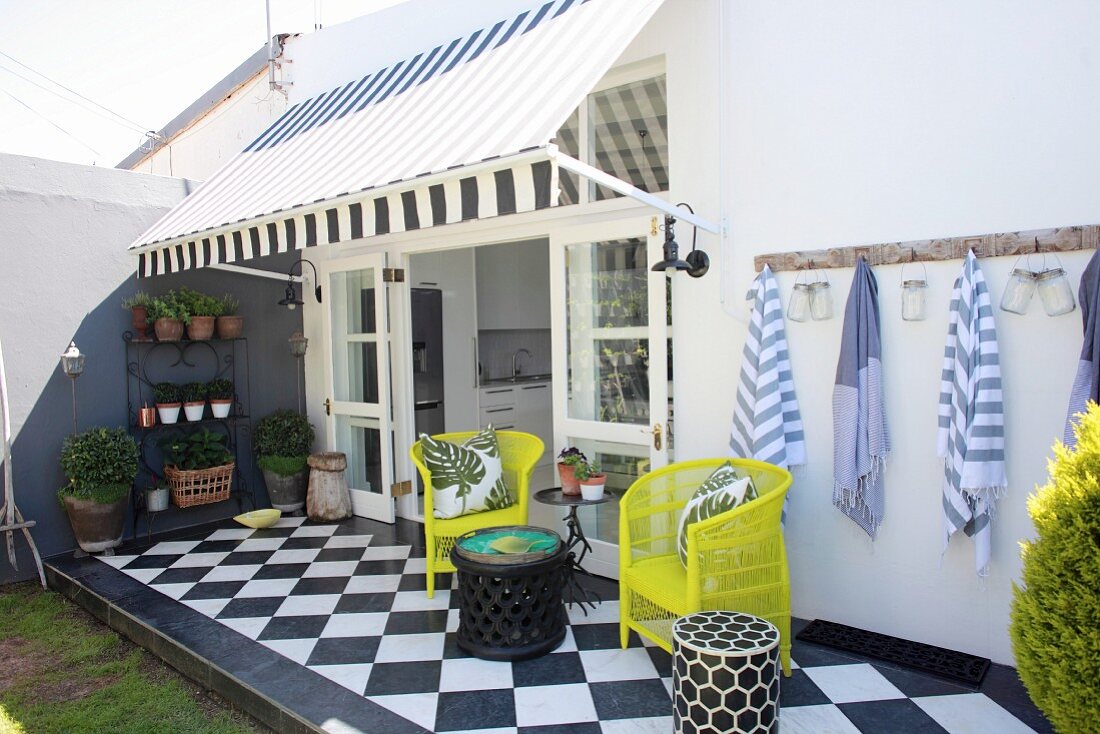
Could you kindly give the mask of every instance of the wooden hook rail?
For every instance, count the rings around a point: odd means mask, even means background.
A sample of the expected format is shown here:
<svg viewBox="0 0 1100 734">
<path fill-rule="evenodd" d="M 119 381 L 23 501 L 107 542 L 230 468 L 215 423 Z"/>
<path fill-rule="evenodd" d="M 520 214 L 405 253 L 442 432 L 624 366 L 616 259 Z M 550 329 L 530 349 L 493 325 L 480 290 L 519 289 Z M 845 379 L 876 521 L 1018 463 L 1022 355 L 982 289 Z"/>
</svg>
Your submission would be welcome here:
<svg viewBox="0 0 1100 734">
<path fill-rule="evenodd" d="M 854 267 L 858 258 L 863 255 L 870 266 L 964 259 L 968 250 L 973 249 L 978 257 L 1017 256 L 1035 253 L 1058 253 L 1097 248 L 1100 237 L 1100 225 L 1084 225 L 1058 228 L 900 242 L 835 247 L 818 250 L 763 254 L 756 257 L 754 263 L 756 272 L 762 270 L 766 263 L 774 272 L 801 270 L 815 268 L 837 268 Z"/>
</svg>

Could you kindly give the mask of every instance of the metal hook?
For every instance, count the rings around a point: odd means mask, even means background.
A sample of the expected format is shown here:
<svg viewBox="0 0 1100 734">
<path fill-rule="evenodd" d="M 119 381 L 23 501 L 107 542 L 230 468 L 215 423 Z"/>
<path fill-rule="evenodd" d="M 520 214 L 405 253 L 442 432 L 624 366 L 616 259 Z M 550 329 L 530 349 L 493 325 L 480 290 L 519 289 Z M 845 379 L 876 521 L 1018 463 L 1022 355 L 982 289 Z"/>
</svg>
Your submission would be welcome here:
<svg viewBox="0 0 1100 734">
<path fill-rule="evenodd" d="M 1037 235 L 1034 239 L 1034 248 L 1033 253 L 1035 254 L 1039 254 L 1040 252 L 1040 246 L 1039 241 Z"/>
<path fill-rule="evenodd" d="M 915 248 L 911 247 L 911 254 L 910 261 L 911 263 L 916 261 L 916 259 Z"/>
</svg>

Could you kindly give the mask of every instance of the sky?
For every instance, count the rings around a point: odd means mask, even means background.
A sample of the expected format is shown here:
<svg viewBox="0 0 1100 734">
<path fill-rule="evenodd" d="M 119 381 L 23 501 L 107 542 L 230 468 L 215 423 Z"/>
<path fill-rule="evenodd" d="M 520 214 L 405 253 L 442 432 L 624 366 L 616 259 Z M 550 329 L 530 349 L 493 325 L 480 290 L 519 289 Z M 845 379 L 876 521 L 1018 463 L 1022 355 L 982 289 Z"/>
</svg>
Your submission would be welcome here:
<svg viewBox="0 0 1100 734">
<path fill-rule="evenodd" d="M 145 141 L 142 131 L 159 129 L 266 43 L 265 0 L 0 0 L 0 152 L 93 165 L 113 167 Z M 272 33 L 311 32 L 318 21 L 324 28 L 388 5 L 396 0 L 271 0 Z M 105 107 L 110 113 L 61 89 L 40 74 Z"/>
</svg>

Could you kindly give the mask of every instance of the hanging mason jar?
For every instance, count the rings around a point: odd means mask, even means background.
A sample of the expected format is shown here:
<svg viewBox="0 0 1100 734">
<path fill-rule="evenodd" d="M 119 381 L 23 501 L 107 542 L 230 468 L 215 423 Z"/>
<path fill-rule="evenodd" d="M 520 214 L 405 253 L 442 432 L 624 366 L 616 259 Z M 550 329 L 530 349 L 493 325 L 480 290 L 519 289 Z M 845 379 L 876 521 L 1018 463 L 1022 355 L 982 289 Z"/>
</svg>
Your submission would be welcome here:
<svg viewBox="0 0 1100 734">
<path fill-rule="evenodd" d="M 810 284 L 810 309 L 813 320 L 827 320 L 832 318 L 833 314 L 833 303 L 831 287 L 826 275 L 822 273 L 821 278 Z"/>
<path fill-rule="evenodd" d="M 1037 275 L 1037 287 L 1044 309 L 1048 316 L 1056 316 L 1071 312 L 1075 309 L 1076 305 L 1069 282 L 1059 260 L 1055 257 L 1058 266 L 1051 268 L 1046 268 Z"/>
<path fill-rule="evenodd" d="M 1002 296 L 1000 307 L 1002 310 L 1018 314 L 1025 314 L 1028 306 L 1036 290 L 1038 273 L 1030 265 L 1030 256 L 1029 254 L 1027 267 L 1019 267 L 1019 258 L 1014 266 Z"/>
<path fill-rule="evenodd" d="M 906 279 L 905 274 L 905 266 L 902 267 L 902 319 L 908 321 L 918 321 L 925 320 L 927 316 L 926 295 L 928 286 L 926 268 L 921 263 L 922 273 L 920 278 Z"/>
<path fill-rule="evenodd" d="M 804 322 L 810 319 L 810 285 L 806 283 L 796 281 L 788 306 L 787 316 L 791 321 Z"/>
</svg>

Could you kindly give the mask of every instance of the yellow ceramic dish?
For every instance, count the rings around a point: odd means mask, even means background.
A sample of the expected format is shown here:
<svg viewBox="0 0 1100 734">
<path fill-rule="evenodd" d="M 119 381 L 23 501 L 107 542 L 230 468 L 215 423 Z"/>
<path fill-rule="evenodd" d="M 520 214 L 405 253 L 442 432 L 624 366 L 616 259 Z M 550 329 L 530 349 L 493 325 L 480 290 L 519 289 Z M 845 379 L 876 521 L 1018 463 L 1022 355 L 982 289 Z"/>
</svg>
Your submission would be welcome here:
<svg viewBox="0 0 1100 734">
<path fill-rule="evenodd" d="M 258 529 L 271 527 L 281 518 L 281 511 L 277 509 L 261 509 L 248 512 L 235 516 L 234 520 L 245 526 Z"/>
</svg>

